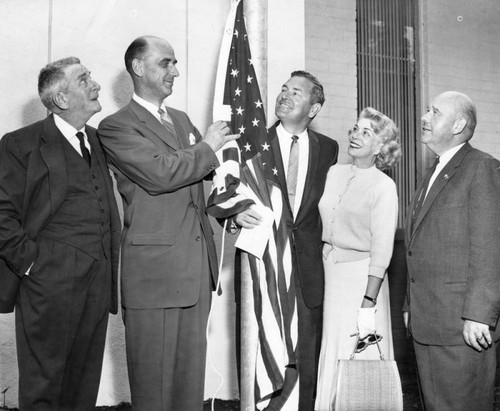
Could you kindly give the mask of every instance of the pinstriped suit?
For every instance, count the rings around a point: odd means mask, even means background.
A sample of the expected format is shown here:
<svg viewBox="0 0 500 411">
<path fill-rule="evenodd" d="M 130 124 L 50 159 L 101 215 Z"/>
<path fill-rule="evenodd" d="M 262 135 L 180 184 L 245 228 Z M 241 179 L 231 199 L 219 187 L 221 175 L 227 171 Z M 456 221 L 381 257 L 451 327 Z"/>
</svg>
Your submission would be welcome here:
<svg viewBox="0 0 500 411">
<path fill-rule="evenodd" d="M 134 409 L 142 410 L 198 409 L 203 404 L 203 396 L 206 344 L 205 331 L 213 285 L 217 280 L 217 258 L 212 229 L 205 211 L 203 179 L 219 165 L 213 149 L 201 141 L 201 135 L 184 112 L 169 108 L 168 112 L 173 121 L 176 135 L 168 129 L 150 112 L 133 99 L 127 106 L 102 121 L 99 127 L 99 134 L 111 168 L 115 173 L 124 208 L 124 227 L 122 237 L 121 293 L 125 317 L 128 368 Z"/>
</svg>

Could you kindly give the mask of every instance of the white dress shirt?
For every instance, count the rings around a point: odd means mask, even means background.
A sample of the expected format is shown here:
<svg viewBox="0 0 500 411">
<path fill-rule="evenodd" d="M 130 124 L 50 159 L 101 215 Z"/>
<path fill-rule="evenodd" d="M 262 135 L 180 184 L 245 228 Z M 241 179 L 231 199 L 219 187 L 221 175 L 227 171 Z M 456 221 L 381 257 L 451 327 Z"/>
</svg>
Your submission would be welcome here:
<svg viewBox="0 0 500 411">
<path fill-rule="evenodd" d="M 55 125 L 76 151 L 82 156 L 82 152 L 81 152 L 79 139 L 76 135 L 77 132 L 82 132 L 84 136 L 84 143 L 87 149 L 91 152 L 91 148 L 89 143 L 88 138 L 85 132 L 85 126 L 80 130 L 76 129 L 55 113 L 54 116 Z"/>
<path fill-rule="evenodd" d="M 134 93 L 132 98 L 135 101 L 157 118 L 160 123 L 162 122 L 161 120 L 160 113 L 159 115 L 158 111 L 160 108 L 164 110 L 168 117 L 167 108 L 163 105 L 159 107 L 154 104 L 147 101 L 140 97 L 136 94 Z"/>
<path fill-rule="evenodd" d="M 439 157 L 439 162 L 436 167 L 436 168 L 429 181 L 429 184 L 426 193 L 426 197 L 429 192 L 432 185 L 439 174 L 446 165 L 452 158 L 462 147 L 465 143 L 463 143 L 459 145 L 452 148 L 448 150 L 440 156 Z M 424 196 L 424 200 L 425 202 L 425 198 Z"/>
<path fill-rule="evenodd" d="M 293 206 L 294 211 L 294 219 L 297 214 L 302 200 L 308 168 L 309 156 L 309 139 L 307 129 L 303 133 L 297 134 L 299 147 L 299 162 L 297 182 L 296 191 L 295 202 Z M 293 134 L 288 133 L 280 123 L 276 129 L 277 134 L 282 157 L 285 174 L 285 178 L 287 177 L 289 157 Z"/>
</svg>

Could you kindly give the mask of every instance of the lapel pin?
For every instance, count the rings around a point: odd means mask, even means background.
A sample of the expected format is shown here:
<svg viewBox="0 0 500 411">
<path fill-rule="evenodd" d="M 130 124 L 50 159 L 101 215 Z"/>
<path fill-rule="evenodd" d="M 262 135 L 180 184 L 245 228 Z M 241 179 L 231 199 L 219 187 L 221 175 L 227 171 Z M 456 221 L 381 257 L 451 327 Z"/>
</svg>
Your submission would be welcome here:
<svg viewBox="0 0 500 411">
<path fill-rule="evenodd" d="M 444 177 L 445 180 L 448 180 L 449 178 L 448 174 L 445 174 Z"/>
</svg>

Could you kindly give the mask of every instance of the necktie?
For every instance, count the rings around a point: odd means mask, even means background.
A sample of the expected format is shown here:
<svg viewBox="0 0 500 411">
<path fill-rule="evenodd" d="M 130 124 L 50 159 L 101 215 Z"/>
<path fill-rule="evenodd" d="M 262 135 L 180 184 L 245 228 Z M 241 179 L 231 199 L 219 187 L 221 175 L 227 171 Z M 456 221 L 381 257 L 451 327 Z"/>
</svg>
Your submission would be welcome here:
<svg viewBox="0 0 500 411">
<path fill-rule="evenodd" d="M 299 157 L 299 151 L 298 136 L 294 135 L 290 138 L 292 139 L 290 150 L 288 167 L 287 178 L 287 185 L 289 201 L 292 213 L 294 209 L 294 205 L 296 194 L 296 190 L 298 173 Z"/>
<path fill-rule="evenodd" d="M 81 132 L 77 132 L 76 135 L 78 139 L 80 144 L 80 148 L 82 155 L 83 158 L 86 162 L 89 167 L 90 167 L 91 162 L 91 158 L 90 153 L 85 144 L 84 139 L 84 134 Z"/>
<path fill-rule="evenodd" d="M 411 224 L 413 229 L 414 222 L 416 220 L 425 200 L 426 195 L 430 180 L 439 162 L 439 157 L 437 157 L 431 169 L 427 173 L 418 195 L 416 202 L 413 209 L 412 216 L 412 220 Z"/>
<path fill-rule="evenodd" d="M 161 120 L 162 124 L 166 127 L 168 131 L 177 137 L 174 126 L 172 120 L 166 111 L 159 107 L 158 112 L 160 115 Z"/>
</svg>

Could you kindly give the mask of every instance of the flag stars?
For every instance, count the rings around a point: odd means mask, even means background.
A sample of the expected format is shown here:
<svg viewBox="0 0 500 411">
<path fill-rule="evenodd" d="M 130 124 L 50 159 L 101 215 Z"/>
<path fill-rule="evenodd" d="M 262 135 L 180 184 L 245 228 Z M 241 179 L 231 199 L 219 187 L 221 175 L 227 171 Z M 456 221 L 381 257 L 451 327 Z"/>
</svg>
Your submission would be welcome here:
<svg viewBox="0 0 500 411">
<path fill-rule="evenodd" d="M 240 71 L 236 69 L 232 69 L 231 71 L 231 75 L 233 78 L 238 76 L 239 72 Z"/>
<path fill-rule="evenodd" d="M 258 127 L 259 120 L 255 118 L 254 119 L 253 121 L 252 119 L 252 123 L 254 127 Z"/>
<path fill-rule="evenodd" d="M 241 90 L 239 88 L 239 87 L 235 89 L 235 96 L 240 96 L 241 94 Z"/>
<path fill-rule="evenodd" d="M 247 78 L 247 83 L 251 84 L 253 79 L 253 76 L 252 78 L 249 74 Z"/>
<path fill-rule="evenodd" d="M 255 102 L 254 102 L 256 106 L 256 108 L 262 108 L 263 103 L 259 100 Z"/>
<path fill-rule="evenodd" d="M 275 167 L 271 170 L 273 171 L 273 175 L 277 176 L 278 175 L 278 171 L 276 167 Z"/>
<path fill-rule="evenodd" d="M 240 134 L 244 134 L 245 130 L 245 128 L 243 125 L 238 129 L 240 133 Z"/>
<path fill-rule="evenodd" d="M 241 106 L 236 109 L 237 115 L 243 115 L 243 112 L 244 110 Z"/>
<path fill-rule="evenodd" d="M 239 33 L 237 29 L 234 30 L 234 35 L 238 38 L 239 37 Z"/>
<path fill-rule="evenodd" d="M 246 151 L 251 151 L 251 146 L 247 141 L 247 143 L 244 147 Z"/>
<path fill-rule="evenodd" d="M 266 141 L 264 144 L 262 144 L 263 151 L 269 151 L 270 144 L 269 146 Z"/>
<path fill-rule="evenodd" d="M 251 58 L 248 59 L 249 65 L 253 65 L 253 62 Z"/>
</svg>

